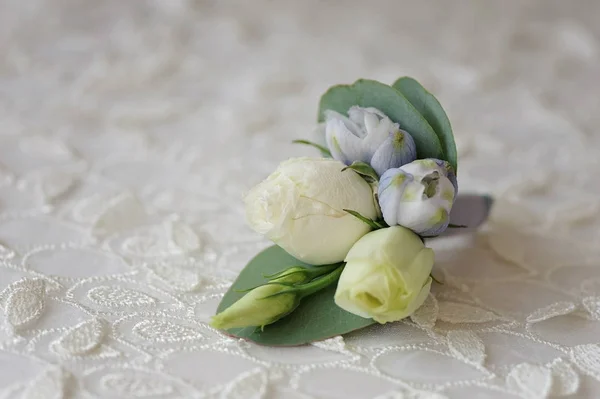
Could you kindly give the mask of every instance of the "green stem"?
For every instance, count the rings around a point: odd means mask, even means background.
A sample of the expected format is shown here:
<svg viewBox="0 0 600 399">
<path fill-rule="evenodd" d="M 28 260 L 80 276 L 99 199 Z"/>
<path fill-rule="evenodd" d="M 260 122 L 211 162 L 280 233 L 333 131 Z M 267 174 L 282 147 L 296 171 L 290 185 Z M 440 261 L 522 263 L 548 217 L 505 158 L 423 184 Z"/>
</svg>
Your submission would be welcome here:
<svg viewBox="0 0 600 399">
<path fill-rule="evenodd" d="M 342 264 L 330 273 L 309 283 L 302 285 L 297 288 L 300 298 L 304 298 L 305 297 L 313 294 L 321 290 L 338 281 L 339 278 L 346 264 Z"/>
</svg>

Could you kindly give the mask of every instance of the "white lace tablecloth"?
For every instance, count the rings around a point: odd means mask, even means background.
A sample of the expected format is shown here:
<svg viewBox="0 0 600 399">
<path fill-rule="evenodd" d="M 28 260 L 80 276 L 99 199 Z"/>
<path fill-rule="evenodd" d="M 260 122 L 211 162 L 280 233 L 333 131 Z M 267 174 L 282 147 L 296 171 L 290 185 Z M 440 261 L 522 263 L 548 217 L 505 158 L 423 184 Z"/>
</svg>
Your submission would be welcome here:
<svg viewBox="0 0 600 399">
<path fill-rule="evenodd" d="M 600 2 L 594 1 L 295 1 L 152 1 L 0 0 L 0 398 L 192 398 L 257 399 L 540 398 L 549 396 L 600 397 L 600 78 Z M 436 251 L 436 276 L 444 280 L 412 320 L 371 328 L 304 347 L 277 349 L 258 346 L 222 335 L 205 324 L 233 278 L 251 257 L 270 244 L 245 227 L 240 196 L 288 157 L 315 153 L 289 143 L 292 139 L 311 137 L 318 98 L 331 84 L 352 82 L 360 76 L 390 82 L 403 74 L 415 77 L 438 96 L 452 119 L 460 150 L 460 191 L 492 192 L 497 198 L 493 219 L 479 234 L 430 242 Z"/>
</svg>

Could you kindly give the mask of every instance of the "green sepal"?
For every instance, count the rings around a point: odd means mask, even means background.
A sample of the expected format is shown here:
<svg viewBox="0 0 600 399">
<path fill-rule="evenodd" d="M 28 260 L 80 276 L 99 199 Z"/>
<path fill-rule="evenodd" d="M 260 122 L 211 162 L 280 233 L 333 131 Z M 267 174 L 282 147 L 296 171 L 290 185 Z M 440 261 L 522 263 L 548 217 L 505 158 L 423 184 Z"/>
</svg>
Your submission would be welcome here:
<svg viewBox="0 0 600 399">
<path fill-rule="evenodd" d="M 354 161 L 351 165 L 346 167 L 342 169 L 342 173 L 343 172 L 349 169 L 354 171 L 360 175 L 369 183 L 374 183 L 379 181 L 379 177 L 374 169 L 368 164 L 364 162 L 358 161 Z"/>
<path fill-rule="evenodd" d="M 265 299 L 291 293 L 296 294 L 302 299 L 323 289 L 336 282 L 339 278 L 344 268 L 345 264 L 341 264 L 334 269 L 333 271 L 305 284 L 299 284 L 291 285 L 290 288 L 274 294 L 269 295 L 261 299 Z"/>
<path fill-rule="evenodd" d="M 331 151 L 330 153 L 329 149 L 323 146 L 313 142 L 307 140 L 303 140 L 299 139 L 300 140 L 293 140 L 292 143 L 297 144 L 301 144 L 311 146 L 317 148 L 321 153 L 324 157 L 332 158 Z"/>
<path fill-rule="evenodd" d="M 376 221 L 365 217 L 359 213 L 355 211 L 347 209 L 343 209 L 343 212 L 344 211 L 355 217 L 368 225 L 373 229 L 376 230 L 384 228 L 389 226 L 381 222 Z"/>
<path fill-rule="evenodd" d="M 302 282 L 293 283 L 293 285 L 303 284 L 304 283 L 309 282 L 316 278 L 328 273 L 336 269 L 341 264 L 337 264 L 327 265 L 309 268 L 299 265 L 294 266 L 283 270 L 277 273 L 269 275 L 263 275 L 263 277 L 267 279 L 271 282 L 276 282 L 275 280 L 283 279 L 292 275 L 296 274 L 305 273 L 305 278 Z M 289 271 L 293 269 L 297 269 L 291 272 Z"/>
<path fill-rule="evenodd" d="M 289 275 L 295 273 L 300 273 L 304 271 L 302 270 L 298 270 L 294 272 L 286 274 L 286 272 L 293 268 L 299 268 L 306 269 L 302 266 L 300 265 L 295 265 L 286 268 L 278 272 L 271 274 L 263 274 L 262 277 L 269 280 L 280 277 L 284 274 Z"/>
<path fill-rule="evenodd" d="M 257 288 L 267 285 L 279 285 L 287 287 L 294 287 L 295 285 L 294 283 L 290 283 L 273 281 L 270 281 L 263 284 L 258 285 L 250 288 L 244 289 L 236 289 L 235 291 L 239 293 L 247 293 Z"/>
</svg>

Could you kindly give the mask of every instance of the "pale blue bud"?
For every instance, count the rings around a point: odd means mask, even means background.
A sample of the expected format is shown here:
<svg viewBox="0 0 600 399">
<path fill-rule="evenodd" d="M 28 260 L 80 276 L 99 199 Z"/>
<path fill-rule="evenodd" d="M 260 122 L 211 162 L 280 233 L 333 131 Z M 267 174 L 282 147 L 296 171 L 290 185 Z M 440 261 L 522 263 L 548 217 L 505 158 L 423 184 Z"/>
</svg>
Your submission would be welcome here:
<svg viewBox="0 0 600 399">
<path fill-rule="evenodd" d="M 374 108 L 363 108 L 356 106 L 348 110 L 349 118 L 334 111 L 326 111 L 326 138 L 329 149 L 334 158 L 348 165 L 358 161 L 370 164 L 380 176 L 388 169 L 399 167 L 416 159 L 416 147 L 413 139 L 409 133 L 399 129 L 399 125 L 391 121 L 385 114 Z"/>
<path fill-rule="evenodd" d="M 449 216 L 456 194 L 455 184 L 456 180 L 454 174 L 450 175 L 451 168 L 447 168 L 445 162 L 434 159 L 424 159 L 414 161 L 401 167 L 388 170 L 382 175 L 379 185 L 378 192 L 379 202 L 385 222 L 390 226 L 399 225 L 410 229 L 422 236 L 433 236 L 441 234 L 447 227 L 449 222 Z M 454 177 L 454 183 L 450 178 Z"/>
<path fill-rule="evenodd" d="M 398 129 L 395 133 L 390 133 L 388 137 L 379 147 L 375 152 L 370 163 L 373 168 L 378 174 L 380 177 L 387 170 L 401 166 L 414 161 L 416 157 L 416 146 L 412 136 L 406 132 Z"/>
</svg>

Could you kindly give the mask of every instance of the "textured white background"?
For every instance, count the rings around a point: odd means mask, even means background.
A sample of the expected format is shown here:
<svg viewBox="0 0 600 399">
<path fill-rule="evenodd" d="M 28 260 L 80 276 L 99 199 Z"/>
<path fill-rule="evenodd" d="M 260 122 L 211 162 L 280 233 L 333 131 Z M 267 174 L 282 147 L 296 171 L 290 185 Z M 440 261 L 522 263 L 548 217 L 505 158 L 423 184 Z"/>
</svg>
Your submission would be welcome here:
<svg viewBox="0 0 600 399">
<path fill-rule="evenodd" d="M 600 1 L 265 1 L 150 1 L 0 0 L 0 398 L 302 398 L 536 398 L 552 396 L 600 397 L 600 161 L 600 77 Z M 311 154 L 311 150 L 289 144 L 292 139 L 311 137 L 319 95 L 330 85 L 365 77 L 391 82 L 401 75 L 413 75 L 440 98 L 452 119 L 461 157 L 459 175 L 461 190 L 491 192 L 499 198 L 492 222 L 477 236 L 436 241 L 436 273 L 445 281 L 412 320 L 367 330 L 303 348 L 270 349 L 227 338 L 205 325 L 228 284 L 248 259 L 269 244 L 244 227 L 240 195 L 288 157 Z"/>
</svg>

